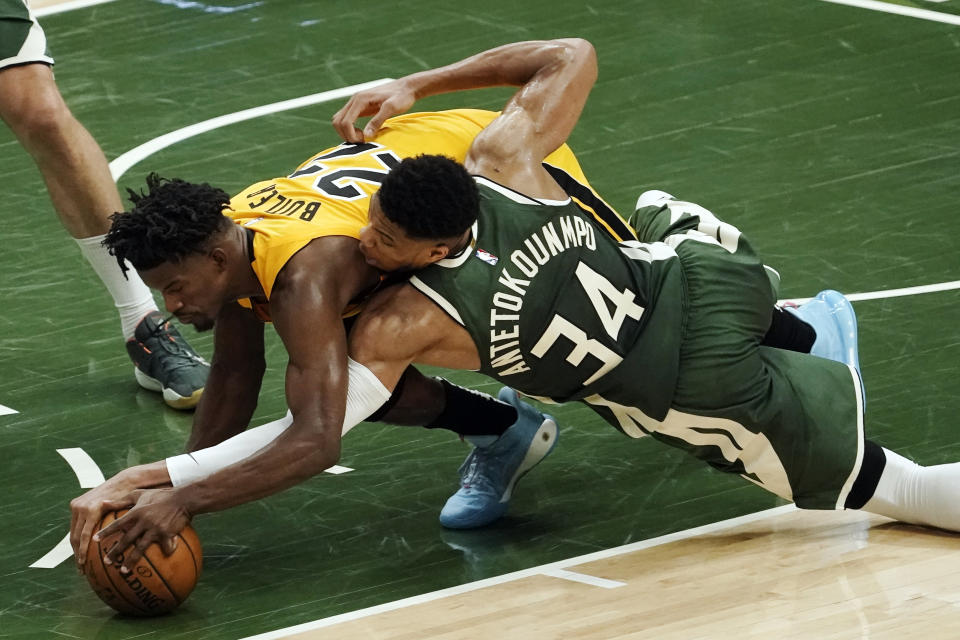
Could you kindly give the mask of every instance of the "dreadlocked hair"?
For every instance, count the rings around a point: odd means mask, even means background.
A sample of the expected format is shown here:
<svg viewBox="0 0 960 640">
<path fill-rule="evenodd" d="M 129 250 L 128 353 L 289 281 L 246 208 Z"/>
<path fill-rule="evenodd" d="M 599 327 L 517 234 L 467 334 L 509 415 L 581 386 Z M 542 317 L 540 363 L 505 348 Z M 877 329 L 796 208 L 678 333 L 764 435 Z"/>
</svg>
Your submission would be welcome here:
<svg viewBox="0 0 960 640">
<path fill-rule="evenodd" d="M 231 198 L 224 192 L 207 184 L 196 184 L 177 179 L 168 179 L 151 172 L 146 179 L 147 193 L 127 190 L 133 207 L 130 211 L 111 215 L 112 224 L 102 243 L 116 259 L 123 273 L 128 271 L 124 261 L 129 261 L 138 270 L 148 270 L 166 262 L 177 262 L 191 254 L 204 253 L 207 243 L 213 235 L 230 224 L 229 219 L 221 213 Z"/>
<path fill-rule="evenodd" d="M 414 158 L 404 159 L 387 175 L 378 192 L 380 206 L 385 216 L 400 227 L 410 237 L 420 239 L 446 239 L 461 235 L 475 222 L 479 214 L 479 195 L 477 187 L 473 179 L 462 165 L 447 157 L 438 155 L 421 155 Z"/>
</svg>

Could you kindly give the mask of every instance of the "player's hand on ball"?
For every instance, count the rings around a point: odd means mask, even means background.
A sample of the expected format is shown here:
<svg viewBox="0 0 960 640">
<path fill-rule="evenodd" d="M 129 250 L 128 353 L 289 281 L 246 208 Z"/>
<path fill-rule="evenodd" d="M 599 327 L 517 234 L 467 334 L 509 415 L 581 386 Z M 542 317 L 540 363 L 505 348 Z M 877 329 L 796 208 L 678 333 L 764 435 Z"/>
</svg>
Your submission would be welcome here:
<svg viewBox="0 0 960 640">
<path fill-rule="evenodd" d="M 126 480 L 122 473 L 70 501 L 71 512 L 70 541 L 78 568 L 82 571 L 85 564 L 87 551 L 91 536 L 103 517 L 106 513 L 131 506 L 135 503 L 136 497 L 133 493 L 135 486 Z"/>
<path fill-rule="evenodd" d="M 128 573 L 131 568 L 135 566 L 147 548 L 154 542 L 158 543 L 166 555 L 172 554 L 176 547 L 176 535 L 189 524 L 191 516 L 183 506 L 175 489 L 164 488 L 133 491 L 137 502 L 130 511 L 95 534 L 94 541 L 103 541 L 120 534 L 107 550 L 104 562 L 108 564 L 121 563 L 120 573 Z"/>
</svg>

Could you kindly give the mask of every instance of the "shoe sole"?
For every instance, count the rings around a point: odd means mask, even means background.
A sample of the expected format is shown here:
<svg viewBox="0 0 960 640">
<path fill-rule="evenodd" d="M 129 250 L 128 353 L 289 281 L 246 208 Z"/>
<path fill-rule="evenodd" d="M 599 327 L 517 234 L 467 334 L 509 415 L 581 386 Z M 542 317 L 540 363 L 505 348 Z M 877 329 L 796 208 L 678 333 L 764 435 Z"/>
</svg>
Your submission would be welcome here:
<svg viewBox="0 0 960 640">
<path fill-rule="evenodd" d="M 823 291 L 812 299 L 821 301 L 826 305 L 830 318 L 840 338 L 840 348 L 844 354 L 838 359 L 821 355 L 816 356 L 843 363 L 855 370 L 864 409 L 866 405 L 866 398 L 865 387 L 859 361 L 858 336 L 858 328 L 855 310 L 849 300 L 840 292 L 828 289 Z M 802 315 L 794 309 L 791 309 L 797 316 L 806 321 Z M 851 329 L 852 333 L 848 332 L 847 328 Z M 842 308 L 843 314 L 839 312 Z"/>
<path fill-rule="evenodd" d="M 847 318 L 847 322 L 841 321 L 841 315 L 836 313 L 832 314 L 839 333 L 844 354 L 843 362 L 855 370 L 864 409 L 866 405 L 866 398 L 865 387 L 859 361 L 858 338 L 858 327 L 855 313 L 849 300 L 839 292 L 832 290 L 825 290 L 822 298 L 833 311 L 841 307 L 844 311 L 843 317 Z M 848 327 L 852 329 L 852 335 L 845 330 Z"/>
<path fill-rule="evenodd" d="M 534 436 L 523 460 L 509 483 L 505 492 L 500 501 L 501 504 L 508 502 L 512 498 L 512 493 L 521 478 L 551 453 L 557 441 L 558 428 L 554 419 L 550 416 L 545 416 L 545 420 L 541 424 Z"/>
<path fill-rule="evenodd" d="M 846 297 L 836 291 L 826 290 L 821 298 L 832 312 L 832 319 L 841 338 L 841 346 L 844 352 L 843 362 L 859 370 L 858 345 L 858 330 L 855 312 Z M 853 334 L 848 333 L 847 329 L 852 329 Z M 843 313 L 836 313 L 842 308 Z"/>
<path fill-rule="evenodd" d="M 142 372 L 139 368 L 135 367 L 134 370 L 136 380 L 141 387 L 147 390 L 161 393 L 166 404 L 172 408 L 180 410 L 187 410 L 195 408 L 199 402 L 203 392 L 204 388 L 202 387 L 193 392 L 190 396 L 183 396 L 179 394 L 171 388 L 165 388 L 159 380 L 153 378 Z"/>
</svg>

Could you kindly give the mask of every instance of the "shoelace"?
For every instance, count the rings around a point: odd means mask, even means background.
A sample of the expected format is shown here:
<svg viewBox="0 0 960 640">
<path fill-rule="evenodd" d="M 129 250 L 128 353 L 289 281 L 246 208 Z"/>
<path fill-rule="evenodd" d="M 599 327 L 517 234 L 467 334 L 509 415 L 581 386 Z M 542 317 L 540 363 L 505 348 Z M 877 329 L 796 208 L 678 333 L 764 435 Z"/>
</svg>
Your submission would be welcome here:
<svg viewBox="0 0 960 640">
<path fill-rule="evenodd" d="M 151 331 L 148 337 L 156 337 L 156 336 L 164 326 L 166 326 L 175 316 L 175 314 L 170 314 Z"/>
<path fill-rule="evenodd" d="M 459 470 L 461 474 L 461 484 L 465 489 L 474 486 L 476 478 L 481 477 L 481 473 L 485 466 L 487 453 L 480 448 L 475 448 L 464 463 Z"/>
<path fill-rule="evenodd" d="M 165 318 L 152 329 L 144 341 L 152 339 L 156 339 L 162 349 L 170 354 L 179 358 L 174 364 L 168 367 L 172 371 L 183 367 L 201 364 L 186 347 L 174 339 L 168 340 L 164 340 L 160 335 L 168 324 L 175 316 L 172 314 Z"/>
</svg>

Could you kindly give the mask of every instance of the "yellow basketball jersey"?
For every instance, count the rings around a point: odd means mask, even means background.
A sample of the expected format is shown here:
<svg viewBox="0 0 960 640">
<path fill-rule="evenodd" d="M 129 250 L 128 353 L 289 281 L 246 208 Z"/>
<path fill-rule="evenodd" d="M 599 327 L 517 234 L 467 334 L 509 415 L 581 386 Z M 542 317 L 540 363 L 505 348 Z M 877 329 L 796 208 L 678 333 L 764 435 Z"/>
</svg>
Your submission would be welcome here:
<svg viewBox="0 0 960 640">
<path fill-rule="evenodd" d="M 425 154 L 445 155 L 462 163 L 475 136 L 499 114 L 489 111 L 461 109 L 448 111 L 405 114 L 387 120 L 374 140 L 358 144 L 345 143 L 320 152 L 303 163 L 291 175 L 253 184 L 232 198 L 226 214 L 236 222 L 254 232 L 252 266 L 269 301 L 278 273 L 291 257 L 315 238 L 336 235 L 358 238 L 360 229 L 366 225 L 370 197 L 378 188 L 388 172 L 404 158 Z M 592 213 L 620 240 L 633 233 L 630 228 L 590 187 L 572 151 L 565 144 L 545 160 L 545 166 L 571 196 Z M 269 320 L 269 310 L 258 304 L 258 314 Z M 352 305 L 346 313 L 356 313 L 358 308 Z M 240 301 L 246 307 L 250 301 Z"/>
</svg>

